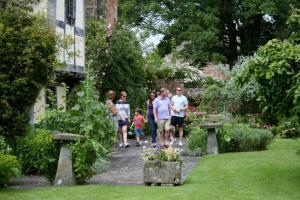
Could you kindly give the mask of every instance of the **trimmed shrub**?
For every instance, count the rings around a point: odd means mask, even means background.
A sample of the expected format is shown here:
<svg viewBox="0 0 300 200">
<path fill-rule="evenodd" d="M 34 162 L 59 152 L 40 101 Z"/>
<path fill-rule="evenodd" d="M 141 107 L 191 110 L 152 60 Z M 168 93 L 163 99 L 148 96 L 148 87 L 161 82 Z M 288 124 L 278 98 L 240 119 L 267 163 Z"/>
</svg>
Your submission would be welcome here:
<svg viewBox="0 0 300 200">
<path fill-rule="evenodd" d="M 8 155 L 0 154 L 0 187 L 6 186 L 6 185 L 9 181 L 12 176 L 20 175 L 19 174 L 19 166 L 20 166 L 18 161 L 16 157 L 11 155 Z"/>
<path fill-rule="evenodd" d="M 233 137 L 235 145 L 235 150 L 238 151 L 250 151 L 265 150 L 267 146 L 272 140 L 273 136 L 270 131 L 269 131 L 265 129 L 236 129 L 234 132 Z"/>
<path fill-rule="evenodd" d="M 259 129 L 251 128 L 247 125 L 243 124 L 238 124 L 234 125 L 230 124 L 225 124 L 223 128 L 218 130 L 217 139 L 218 139 L 219 151 L 223 153 L 227 152 L 254 151 L 265 150 L 268 144 L 272 141 L 273 137 L 272 133 L 269 130 L 265 129 Z"/>
</svg>

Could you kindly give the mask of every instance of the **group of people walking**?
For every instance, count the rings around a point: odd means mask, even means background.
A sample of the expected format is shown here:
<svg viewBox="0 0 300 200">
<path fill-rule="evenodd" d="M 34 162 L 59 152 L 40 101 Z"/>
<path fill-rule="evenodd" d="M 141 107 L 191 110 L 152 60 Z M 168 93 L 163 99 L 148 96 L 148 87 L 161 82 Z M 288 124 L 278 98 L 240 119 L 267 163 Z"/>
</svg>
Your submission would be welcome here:
<svg viewBox="0 0 300 200">
<path fill-rule="evenodd" d="M 169 90 L 162 87 L 157 95 L 154 91 L 150 93 L 149 99 L 146 103 L 147 107 L 146 118 L 143 117 L 141 108 L 136 108 L 132 126 L 134 126 L 134 130 L 136 135 L 136 145 L 140 146 L 140 136 L 142 135 L 143 125 L 147 121 L 149 124 L 152 141 L 152 147 L 167 147 L 171 144 L 172 145 L 176 142 L 175 129 L 177 126 L 179 130 L 179 140 L 178 145 L 182 146 L 183 131 L 185 112 L 188 108 L 188 100 L 182 93 L 182 88 L 178 87 L 176 89 L 176 95 L 172 95 Z M 110 111 L 111 118 L 115 125 L 119 138 L 119 147 L 129 148 L 129 144 L 127 141 L 127 134 L 128 128 L 131 124 L 130 111 L 130 105 L 127 100 L 127 94 L 124 90 L 120 94 L 120 99 L 115 102 L 115 91 L 108 91 L 108 99 L 106 103 Z M 157 146 L 157 137 L 158 136 L 159 143 Z"/>
</svg>

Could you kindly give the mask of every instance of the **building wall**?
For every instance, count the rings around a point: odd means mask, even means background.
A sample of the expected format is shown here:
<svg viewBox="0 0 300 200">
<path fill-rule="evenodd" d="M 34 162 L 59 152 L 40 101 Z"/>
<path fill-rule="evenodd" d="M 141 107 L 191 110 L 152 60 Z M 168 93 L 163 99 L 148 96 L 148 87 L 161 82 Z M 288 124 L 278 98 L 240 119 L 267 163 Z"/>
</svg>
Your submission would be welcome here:
<svg viewBox="0 0 300 200">
<path fill-rule="evenodd" d="M 66 15 L 65 0 L 42 0 L 39 4 L 34 7 L 34 13 L 42 12 L 46 14 L 50 22 L 55 30 L 57 34 L 63 38 L 69 38 L 73 40 L 72 44 L 70 45 L 68 49 L 61 49 L 58 57 L 61 62 L 66 62 L 66 67 L 59 70 L 69 71 L 76 73 L 84 73 L 85 55 L 85 0 L 73 0 L 76 8 L 75 23 L 74 25 L 69 25 L 67 22 Z"/>
<path fill-rule="evenodd" d="M 67 64 L 60 69 L 56 70 L 56 75 L 64 74 L 68 74 L 68 80 L 73 79 L 78 81 L 78 77 L 82 77 L 84 73 L 85 59 L 85 0 L 73 0 L 75 9 L 74 17 L 75 19 L 74 24 L 70 24 L 66 15 L 66 0 L 41 0 L 39 4 L 34 7 L 33 13 L 43 12 L 48 18 L 50 23 L 55 31 L 57 35 L 64 39 L 69 39 L 72 41 L 68 48 L 69 49 L 61 49 L 58 55 L 58 59 L 62 62 Z M 39 97 L 36 102 L 33 108 L 33 116 L 31 116 L 31 120 L 33 123 L 37 123 L 45 111 L 45 107 L 47 95 L 46 88 L 44 88 L 40 93 Z M 60 84 L 60 82 L 64 82 L 64 78 L 60 78 L 59 80 L 60 81 L 56 80 L 55 86 L 57 98 L 57 105 L 64 107 L 65 105 L 65 99 L 66 93 L 63 88 Z"/>
</svg>

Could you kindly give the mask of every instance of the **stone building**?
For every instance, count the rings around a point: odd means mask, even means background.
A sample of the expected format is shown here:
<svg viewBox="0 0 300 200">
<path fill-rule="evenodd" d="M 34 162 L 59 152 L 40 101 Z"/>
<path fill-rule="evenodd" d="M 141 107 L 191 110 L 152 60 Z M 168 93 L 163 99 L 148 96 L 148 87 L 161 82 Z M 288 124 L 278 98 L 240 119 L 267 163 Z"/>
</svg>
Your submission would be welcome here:
<svg viewBox="0 0 300 200">
<path fill-rule="evenodd" d="M 66 97 L 66 92 L 61 83 L 66 83 L 68 87 L 72 88 L 76 84 L 83 78 L 85 65 L 85 0 L 41 0 L 39 4 L 34 6 L 34 13 L 42 12 L 46 15 L 51 25 L 57 34 L 64 38 L 72 38 L 72 43 L 68 47 L 68 49 L 61 49 L 58 56 L 58 59 L 66 64 L 61 68 L 56 70 L 54 79 L 49 88 L 56 94 L 57 104 L 65 109 L 66 105 L 65 99 Z M 32 109 L 30 116 L 31 124 L 36 124 L 44 114 L 46 106 L 47 92 L 46 88 L 42 89 L 36 102 Z"/>
</svg>

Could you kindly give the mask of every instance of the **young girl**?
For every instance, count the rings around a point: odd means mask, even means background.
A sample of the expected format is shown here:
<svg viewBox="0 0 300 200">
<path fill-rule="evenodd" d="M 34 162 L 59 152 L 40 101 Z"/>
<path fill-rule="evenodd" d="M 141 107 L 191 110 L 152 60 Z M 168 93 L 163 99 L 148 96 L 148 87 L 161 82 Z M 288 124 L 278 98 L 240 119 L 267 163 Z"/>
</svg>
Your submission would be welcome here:
<svg viewBox="0 0 300 200">
<path fill-rule="evenodd" d="M 143 128 L 142 130 L 143 126 L 143 123 L 147 121 L 145 119 L 142 115 L 142 110 L 139 108 L 137 108 L 135 114 L 134 119 L 133 117 L 133 122 L 135 129 L 134 128 L 136 136 L 137 143 L 136 141 L 136 146 L 140 146 L 140 137 L 142 134 Z"/>
</svg>

